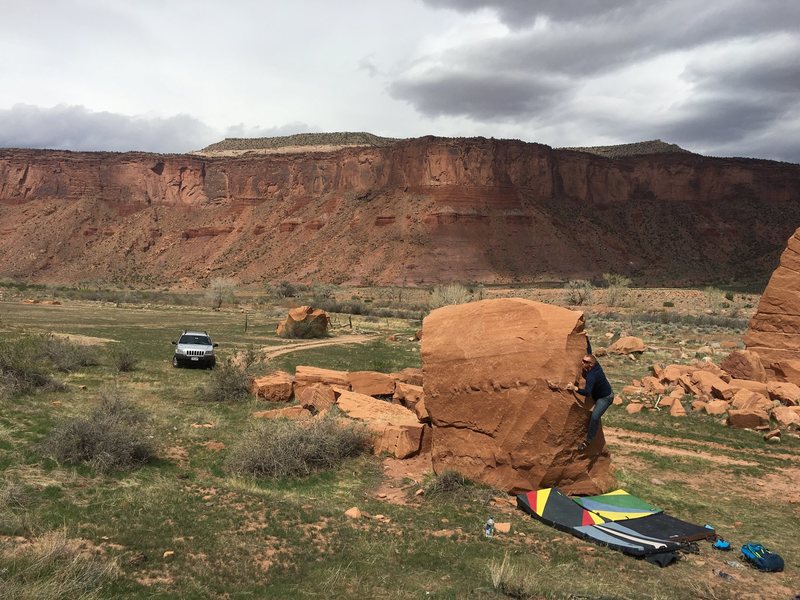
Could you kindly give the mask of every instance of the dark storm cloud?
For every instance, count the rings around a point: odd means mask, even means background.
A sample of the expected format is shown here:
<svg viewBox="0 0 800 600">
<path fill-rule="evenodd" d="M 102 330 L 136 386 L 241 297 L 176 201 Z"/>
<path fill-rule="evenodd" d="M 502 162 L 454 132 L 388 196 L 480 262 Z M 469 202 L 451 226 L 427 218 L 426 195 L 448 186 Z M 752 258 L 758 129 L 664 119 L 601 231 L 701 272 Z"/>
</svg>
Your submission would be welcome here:
<svg viewBox="0 0 800 600">
<path fill-rule="evenodd" d="M 800 40 L 783 44 L 781 48 L 768 53 L 754 52 L 744 58 L 740 54 L 727 57 L 723 54 L 713 59 L 701 59 L 687 67 L 684 78 L 695 85 L 693 95 L 684 102 L 675 105 L 667 119 L 660 123 L 648 125 L 653 137 L 667 138 L 680 144 L 702 148 L 712 154 L 747 154 L 800 163 L 800 144 L 797 140 L 797 130 L 800 123 L 800 64 L 796 58 L 800 53 Z"/>
<path fill-rule="evenodd" d="M 767 133 L 780 131 L 779 125 L 800 109 L 800 3 L 777 0 L 668 0 L 658 3 L 633 0 L 561 1 L 423 0 L 430 6 L 468 12 L 484 9 L 493 10 L 510 31 L 475 42 L 465 37 L 463 43 L 451 43 L 438 53 L 420 57 L 389 86 L 390 95 L 407 102 L 424 115 L 463 116 L 476 121 L 495 120 L 549 125 L 568 120 L 589 134 L 628 142 L 655 137 L 713 151 L 741 144 L 740 148 L 764 148 Z M 671 74 L 677 93 L 676 100 L 660 99 L 668 108 L 658 111 L 635 108 L 619 114 L 599 114 L 580 97 L 587 84 L 599 78 L 619 82 L 618 91 L 604 91 L 607 105 L 632 106 L 626 99 L 626 88 L 631 71 L 655 59 L 682 60 L 688 65 L 679 82 Z M 772 157 L 798 162 L 795 144 L 777 142 Z M 507 79 L 526 83 L 501 92 L 496 83 Z M 550 91 L 535 82 L 559 81 Z M 640 132 L 634 138 L 621 138 L 628 132 Z M 503 101 L 494 107 L 492 101 L 496 96 Z M 529 88 L 535 96 L 526 100 Z M 728 58 L 721 49 L 732 50 Z"/>
<path fill-rule="evenodd" d="M 581 20 L 592 19 L 624 9 L 631 11 L 643 10 L 645 4 L 637 0 L 582 0 L 578 2 L 566 0 L 511 0 L 501 1 L 473 0 L 424 0 L 426 4 L 434 7 L 447 8 L 465 12 L 470 12 L 485 8 L 495 10 L 503 22 L 511 27 L 528 25 L 538 17 L 545 16 L 554 20 Z"/>
<path fill-rule="evenodd" d="M 522 116 L 533 116 L 556 103 L 564 87 L 559 82 L 533 76 L 526 76 L 456 73 L 434 73 L 426 80 L 408 82 L 398 81 L 391 85 L 390 92 L 396 97 L 410 101 L 422 114 L 429 116 L 454 115 L 466 116 L 483 121 L 503 120 Z"/>
<path fill-rule="evenodd" d="M 92 112 L 81 106 L 59 106 L 48 108 L 18 104 L 9 109 L 0 110 L 0 147 L 12 147 L 87 150 L 126 151 L 134 150 L 158 152 L 185 152 L 197 149 L 217 140 L 215 132 L 195 118 L 185 115 L 179 115 L 167 118 L 134 117 L 107 112 Z"/>
</svg>

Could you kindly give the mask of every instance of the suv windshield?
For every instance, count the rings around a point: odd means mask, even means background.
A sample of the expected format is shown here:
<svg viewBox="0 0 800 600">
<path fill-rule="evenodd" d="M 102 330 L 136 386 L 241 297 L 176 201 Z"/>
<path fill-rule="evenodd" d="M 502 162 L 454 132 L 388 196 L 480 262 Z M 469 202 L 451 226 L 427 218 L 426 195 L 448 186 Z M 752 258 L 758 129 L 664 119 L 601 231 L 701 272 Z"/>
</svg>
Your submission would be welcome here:
<svg viewBox="0 0 800 600">
<path fill-rule="evenodd" d="M 208 337 L 204 335 L 182 335 L 179 341 L 180 344 L 210 345 L 210 341 Z"/>
</svg>

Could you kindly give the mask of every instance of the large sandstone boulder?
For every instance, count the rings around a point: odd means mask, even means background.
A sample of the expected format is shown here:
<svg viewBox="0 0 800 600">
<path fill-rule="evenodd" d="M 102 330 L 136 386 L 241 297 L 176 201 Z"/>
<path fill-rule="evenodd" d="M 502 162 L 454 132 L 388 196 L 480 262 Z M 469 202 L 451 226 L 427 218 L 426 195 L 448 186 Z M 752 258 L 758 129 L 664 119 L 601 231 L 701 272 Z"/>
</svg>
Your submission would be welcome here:
<svg viewBox="0 0 800 600">
<path fill-rule="evenodd" d="M 328 315 L 324 311 L 308 306 L 301 306 L 290 310 L 285 320 L 278 324 L 276 332 L 279 337 L 286 338 L 317 338 L 325 336 L 330 322 Z"/>
<path fill-rule="evenodd" d="M 756 313 L 750 322 L 749 327 L 744 339 L 747 349 L 756 352 L 760 357 L 769 379 L 788 381 L 800 385 L 800 228 L 788 240 L 787 247 L 781 256 L 779 266 L 774 272 L 761 298 Z"/>
<path fill-rule="evenodd" d="M 590 412 L 564 387 L 575 380 L 580 371 L 580 360 L 586 349 L 583 313 L 522 298 L 488 300 L 436 309 L 423 322 L 422 350 L 425 404 L 433 425 L 432 460 L 435 472 L 455 470 L 472 479 L 512 492 L 557 486 L 569 493 L 597 493 L 613 487 L 610 459 L 601 429 L 587 453 L 578 453 L 575 449 L 585 435 Z"/>
</svg>

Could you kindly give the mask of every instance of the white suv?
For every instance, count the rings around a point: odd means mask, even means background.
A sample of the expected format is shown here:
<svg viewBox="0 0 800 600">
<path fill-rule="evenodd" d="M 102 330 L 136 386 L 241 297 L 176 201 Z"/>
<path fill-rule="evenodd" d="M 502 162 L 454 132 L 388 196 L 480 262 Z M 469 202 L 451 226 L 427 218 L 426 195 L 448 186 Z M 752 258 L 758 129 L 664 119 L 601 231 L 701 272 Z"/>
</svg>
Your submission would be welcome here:
<svg viewBox="0 0 800 600">
<path fill-rule="evenodd" d="M 216 360 L 214 348 L 218 347 L 218 344 L 212 342 L 211 338 L 207 332 L 190 331 L 184 330 L 178 340 L 171 343 L 176 346 L 172 361 L 173 367 L 191 366 L 195 365 L 207 368 L 214 368 Z"/>
</svg>

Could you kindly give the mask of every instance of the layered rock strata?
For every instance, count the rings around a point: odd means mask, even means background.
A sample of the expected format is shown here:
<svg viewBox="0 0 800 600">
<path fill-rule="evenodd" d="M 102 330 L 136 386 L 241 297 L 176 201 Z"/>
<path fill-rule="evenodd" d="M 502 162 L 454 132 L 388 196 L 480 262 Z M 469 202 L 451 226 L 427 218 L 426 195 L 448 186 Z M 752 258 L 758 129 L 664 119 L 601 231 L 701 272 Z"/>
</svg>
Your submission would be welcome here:
<svg viewBox="0 0 800 600">
<path fill-rule="evenodd" d="M 751 320 L 744 339 L 747 349 L 758 354 L 765 370 L 767 379 L 785 381 L 800 384 L 800 228 L 789 238 L 786 248 L 781 256 L 779 265 L 773 273 L 757 307 L 757 311 Z"/>
<path fill-rule="evenodd" d="M 124 154 L 0 149 L 0 276 L 47 282 L 124 282 L 151 285 L 183 281 L 188 285 L 205 285 L 214 277 L 230 277 L 244 283 L 287 280 L 345 283 L 422 284 L 445 281 L 507 282 L 590 277 L 603 272 L 626 274 L 640 282 L 683 283 L 766 277 L 792 229 L 800 220 L 800 165 L 743 159 L 721 159 L 674 153 L 612 159 L 512 140 L 426 138 L 378 146 L 282 155 L 212 158 L 186 155 Z M 573 231 L 582 231 L 581 244 L 575 244 Z"/>
</svg>

